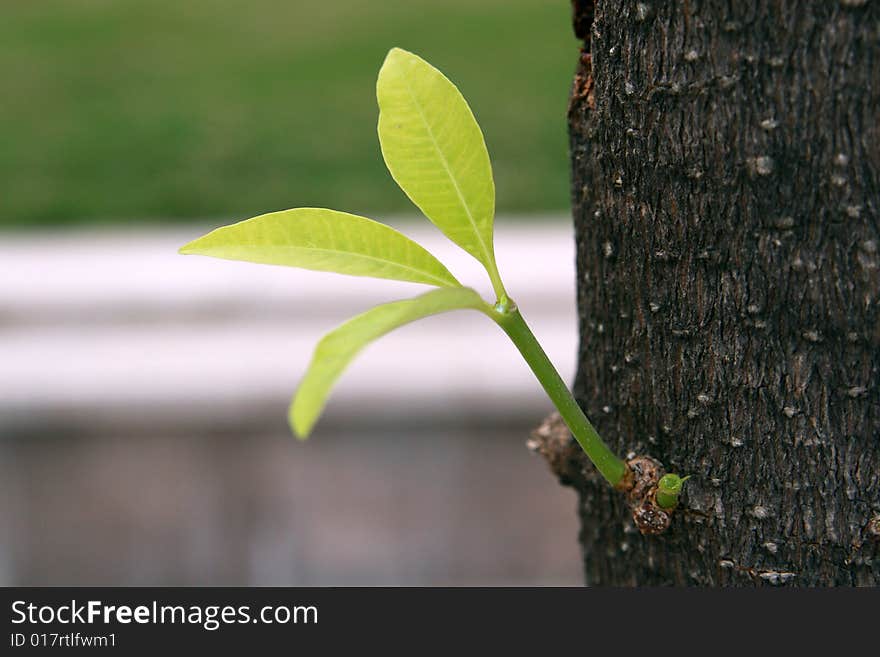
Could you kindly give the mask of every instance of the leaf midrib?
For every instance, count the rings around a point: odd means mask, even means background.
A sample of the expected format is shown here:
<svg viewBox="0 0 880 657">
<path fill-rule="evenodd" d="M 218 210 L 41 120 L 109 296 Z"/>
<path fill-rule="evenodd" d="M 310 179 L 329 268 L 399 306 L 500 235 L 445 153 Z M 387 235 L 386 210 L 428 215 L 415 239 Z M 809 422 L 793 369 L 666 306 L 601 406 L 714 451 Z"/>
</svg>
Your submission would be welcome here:
<svg viewBox="0 0 880 657">
<path fill-rule="evenodd" d="M 277 249 L 281 250 L 288 249 L 339 255 L 387 264 L 400 269 L 417 273 L 423 276 L 437 281 L 442 283 L 441 287 L 453 287 L 462 285 L 450 272 L 449 275 L 452 285 L 450 285 L 450 281 L 440 278 L 429 272 L 395 261 L 351 251 L 323 248 L 319 247 L 256 245 L 243 245 L 236 248 L 253 249 L 259 250 L 264 252 L 268 249 Z M 302 267 L 299 265 L 292 265 L 296 267 Z"/>
<path fill-rule="evenodd" d="M 461 204 L 464 209 L 476 236 L 487 265 L 493 261 L 483 238 L 473 216 L 469 206 L 464 197 L 456 178 L 453 174 L 442 150 L 429 123 L 422 107 L 412 89 L 406 76 L 402 76 L 403 83 L 419 114 L 426 128 L 431 141 L 448 176 L 452 183 Z"/>
</svg>

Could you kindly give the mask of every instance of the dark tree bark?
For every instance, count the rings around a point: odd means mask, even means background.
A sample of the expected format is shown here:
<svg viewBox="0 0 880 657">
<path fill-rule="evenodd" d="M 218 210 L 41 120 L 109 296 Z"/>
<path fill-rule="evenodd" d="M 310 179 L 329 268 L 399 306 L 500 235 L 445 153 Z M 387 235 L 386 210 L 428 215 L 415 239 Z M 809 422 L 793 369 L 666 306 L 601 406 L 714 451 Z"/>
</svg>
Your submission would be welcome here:
<svg viewBox="0 0 880 657">
<path fill-rule="evenodd" d="M 621 453 L 650 454 L 674 472 L 694 475 L 666 534 L 650 537 L 635 532 L 622 497 L 608 487 L 570 446 L 551 455 L 559 473 L 579 490 L 584 562 L 588 584 L 765 585 L 880 585 L 880 253 L 880 0 L 677 0 L 645 2 L 575 0 L 575 30 L 584 43 L 569 112 L 581 338 L 576 396 L 605 439 Z"/>
</svg>

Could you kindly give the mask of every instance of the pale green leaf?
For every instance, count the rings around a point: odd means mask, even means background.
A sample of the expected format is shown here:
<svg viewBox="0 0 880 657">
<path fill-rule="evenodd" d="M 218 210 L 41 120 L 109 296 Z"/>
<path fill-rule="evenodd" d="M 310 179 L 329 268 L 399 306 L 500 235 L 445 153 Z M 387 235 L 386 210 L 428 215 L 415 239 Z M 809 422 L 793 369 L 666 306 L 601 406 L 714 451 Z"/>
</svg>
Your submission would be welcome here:
<svg viewBox="0 0 880 657">
<path fill-rule="evenodd" d="M 289 420 L 292 428 L 299 437 L 306 438 L 323 409 L 332 386 L 349 363 L 366 345 L 396 328 L 424 317 L 456 309 L 484 309 L 486 304 L 472 288 L 460 287 L 435 290 L 411 299 L 380 305 L 350 320 L 325 336 L 318 344 L 307 372 L 301 382 L 290 409 Z"/>
<path fill-rule="evenodd" d="M 385 162 L 394 179 L 407 195 L 444 234 L 480 261 L 494 279 L 497 275 L 493 244 L 495 192 L 490 161 L 482 133 L 470 108 L 456 86 L 435 68 L 414 54 L 395 47 L 388 54 L 380 71 L 377 83 L 377 97 L 380 110 L 378 132 Z"/>
<path fill-rule="evenodd" d="M 385 225 L 363 217 L 327 209 L 311 208 L 298 208 L 263 215 L 217 229 L 181 248 L 180 253 L 205 255 L 219 258 L 288 266 L 353 275 L 392 279 L 441 286 L 460 286 L 458 282 L 442 263 L 422 247 L 404 235 Z"/>
</svg>

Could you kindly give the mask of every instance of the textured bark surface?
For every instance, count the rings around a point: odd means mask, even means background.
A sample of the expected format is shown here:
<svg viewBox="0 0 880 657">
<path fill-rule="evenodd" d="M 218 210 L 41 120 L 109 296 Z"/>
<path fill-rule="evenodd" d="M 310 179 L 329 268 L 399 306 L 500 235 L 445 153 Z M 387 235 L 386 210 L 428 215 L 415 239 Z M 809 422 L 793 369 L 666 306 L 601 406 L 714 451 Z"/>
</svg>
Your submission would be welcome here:
<svg viewBox="0 0 880 657">
<path fill-rule="evenodd" d="M 584 562 L 588 584 L 777 585 L 880 585 L 880 253 L 880 0 L 803 1 L 691 0 L 645 2 L 575 1 L 575 30 L 585 43 L 573 89 L 569 117 L 578 256 L 581 347 L 575 394 L 603 436 L 616 450 L 654 455 L 671 471 L 693 475 L 667 534 L 646 538 L 635 532 L 621 496 L 608 488 L 567 441 L 558 441 L 553 456 L 557 472 L 580 491 Z"/>
</svg>

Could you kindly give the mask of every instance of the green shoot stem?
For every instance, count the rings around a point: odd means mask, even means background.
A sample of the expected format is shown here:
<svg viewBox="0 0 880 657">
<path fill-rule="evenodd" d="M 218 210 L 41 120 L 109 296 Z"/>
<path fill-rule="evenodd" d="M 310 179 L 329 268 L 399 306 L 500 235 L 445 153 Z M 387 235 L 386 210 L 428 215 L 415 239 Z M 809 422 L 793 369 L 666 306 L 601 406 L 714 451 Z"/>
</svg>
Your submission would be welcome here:
<svg viewBox="0 0 880 657">
<path fill-rule="evenodd" d="M 626 463 L 615 455 L 603 441 L 572 395 L 567 386 L 549 359 L 513 302 L 502 298 L 494 308 L 487 307 L 485 311 L 502 329 L 510 338 L 518 349 L 556 407 L 574 437 L 600 473 L 612 486 L 617 487 L 623 480 L 628 470 Z"/>
</svg>

